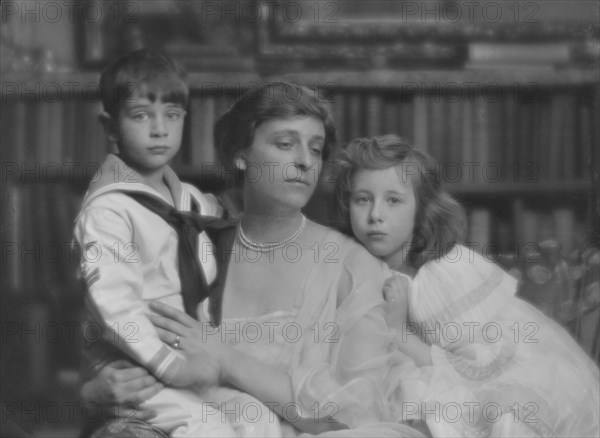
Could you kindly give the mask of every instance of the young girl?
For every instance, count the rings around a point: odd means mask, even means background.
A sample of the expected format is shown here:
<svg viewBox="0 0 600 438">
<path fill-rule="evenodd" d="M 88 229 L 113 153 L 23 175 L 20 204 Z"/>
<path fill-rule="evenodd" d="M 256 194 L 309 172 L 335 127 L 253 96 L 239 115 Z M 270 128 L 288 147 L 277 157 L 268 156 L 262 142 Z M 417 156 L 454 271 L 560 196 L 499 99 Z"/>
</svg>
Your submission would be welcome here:
<svg viewBox="0 0 600 438">
<path fill-rule="evenodd" d="M 434 436 L 599 436 L 599 370 L 565 330 L 532 306 L 516 297 L 517 281 L 497 266 L 460 243 L 466 221 L 464 212 L 458 203 L 442 190 L 439 168 L 428 156 L 414 149 L 398 137 L 392 135 L 352 141 L 338 160 L 341 170 L 337 190 L 342 212 L 349 219 L 353 234 L 373 254 L 385 261 L 395 273 L 384 286 L 390 327 L 397 329 L 396 341 L 398 348 L 415 359 L 429 382 L 423 398 L 398 406 L 399 420 L 407 420 L 409 415 L 417 415 L 426 421 Z"/>
</svg>

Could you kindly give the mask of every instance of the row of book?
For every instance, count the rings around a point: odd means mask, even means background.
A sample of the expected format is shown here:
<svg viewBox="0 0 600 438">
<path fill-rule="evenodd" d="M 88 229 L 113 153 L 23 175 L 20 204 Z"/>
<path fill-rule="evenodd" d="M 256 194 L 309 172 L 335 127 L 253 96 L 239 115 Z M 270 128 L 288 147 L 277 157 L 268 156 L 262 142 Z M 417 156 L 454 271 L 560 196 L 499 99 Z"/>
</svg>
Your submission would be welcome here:
<svg viewBox="0 0 600 438">
<path fill-rule="evenodd" d="M 99 119 L 101 104 L 96 101 L 89 101 L 82 99 L 67 99 L 53 102 L 42 99 L 31 101 L 19 99 L 8 99 L 2 104 L 1 131 L 3 150 L 3 160 L 16 163 L 19 169 L 26 172 L 30 170 L 32 175 L 37 172 L 37 177 L 43 178 L 45 171 L 51 180 L 57 171 L 54 166 L 77 168 L 79 173 L 87 163 L 100 164 L 109 150 L 108 140 Z M 87 172 L 92 173 L 88 178 L 94 176 L 91 167 Z"/>
<path fill-rule="evenodd" d="M 579 90 L 543 92 L 533 90 L 498 88 L 494 91 L 469 93 L 447 88 L 409 93 L 379 91 L 338 93 L 328 98 L 338 133 L 338 150 L 354 138 L 393 133 L 406 138 L 421 150 L 429 152 L 442 166 L 442 176 L 448 182 L 531 182 L 580 180 L 587 176 L 591 147 L 598 142 L 597 98 Z M 69 100 L 53 102 L 26 102 L 10 99 L 3 106 L 1 133 L 5 160 L 30 164 L 67 163 L 74 162 L 80 164 L 101 162 L 110 147 L 98 118 L 100 103 L 80 100 Z M 175 166 L 197 166 L 218 161 L 213 139 L 213 124 L 235 101 L 239 94 L 220 93 L 216 95 L 191 95 L 182 149 L 174 161 Z"/>
<path fill-rule="evenodd" d="M 57 306 L 68 302 L 75 307 L 79 306 L 83 298 L 82 291 L 77 272 L 81 253 L 73 242 L 74 221 L 81 205 L 83 190 L 70 184 L 29 183 L 24 184 L 10 182 L 2 188 L 2 241 L 3 291 L 16 293 L 24 298 L 34 297 L 47 304 Z"/>
<path fill-rule="evenodd" d="M 4 277 L 8 290 L 19 291 L 36 291 L 44 298 L 58 301 L 68 295 L 80 293 L 76 275 L 79 258 L 79 249 L 71 245 L 74 221 L 81 203 L 83 188 L 67 184 L 49 184 L 41 182 L 24 184 L 10 183 L 3 188 L 3 227 L 2 231 L 3 249 L 2 258 Z M 585 209 L 576 203 L 549 204 L 537 209 L 523 204 L 521 200 L 508 200 L 488 205 L 468 205 L 468 241 L 474 245 L 475 249 L 489 255 L 520 253 L 535 244 L 548 239 L 555 239 L 560 245 L 562 254 L 567 256 L 575 249 L 583 246 L 591 240 L 584 230 L 588 229 Z M 307 211 L 316 220 L 323 220 Z"/>
<path fill-rule="evenodd" d="M 557 91 L 545 94 L 503 89 L 504 96 L 477 94 L 460 96 L 426 92 L 410 95 L 388 92 L 351 92 L 329 96 L 328 101 L 338 133 L 337 151 L 355 138 L 387 134 L 396 134 L 407 139 L 420 149 L 429 153 L 441 164 L 442 176 L 447 182 L 505 182 L 526 183 L 579 180 L 588 176 L 590 149 L 598 137 L 593 100 L 578 91 Z M 212 126 L 235 100 L 221 97 L 205 97 L 192 99 L 190 106 L 189 135 L 179 159 L 193 166 L 215 162 L 217 158 L 214 148 Z"/>
<path fill-rule="evenodd" d="M 471 206 L 467 207 L 468 219 L 468 240 L 476 250 L 492 256 L 512 254 L 516 257 L 522 257 L 524 253 L 535 251 L 539 243 L 551 239 L 557 242 L 560 254 L 565 257 L 569 257 L 575 249 L 585 247 L 591 240 L 587 231 L 589 227 L 585 213 L 580 206 L 561 203 L 547 205 L 543 208 L 534 208 L 525 205 L 521 198 L 507 201 L 508 205 L 504 203 L 498 203 L 493 206 Z"/>
<path fill-rule="evenodd" d="M 407 138 L 419 149 L 427 152 L 442 165 L 442 177 L 448 182 L 532 182 L 573 180 L 586 176 L 589 154 L 593 142 L 598 141 L 597 124 L 589 97 L 573 91 L 558 92 L 532 97 L 532 101 L 520 101 L 515 98 L 517 91 L 504 90 L 497 97 L 481 94 L 459 96 L 445 93 L 421 93 L 408 97 L 400 94 L 380 93 L 336 95 L 333 105 L 334 114 L 342 146 L 354 138 L 391 133 Z M 474 171 L 471 178 L 470 167 Z"/>
</svg>

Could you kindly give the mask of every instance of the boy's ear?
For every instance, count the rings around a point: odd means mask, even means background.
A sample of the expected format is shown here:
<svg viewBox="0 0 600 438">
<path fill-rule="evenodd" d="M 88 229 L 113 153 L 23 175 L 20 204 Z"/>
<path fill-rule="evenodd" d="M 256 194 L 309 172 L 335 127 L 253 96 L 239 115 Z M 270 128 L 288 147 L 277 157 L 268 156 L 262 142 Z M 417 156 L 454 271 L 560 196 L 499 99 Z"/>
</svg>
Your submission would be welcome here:
<svg viewBox="0 0 600 438">
<path fill-rule="evenodd" d="M 117 125 L 116 120 L 112 117 L 108 113 L 103 111 L 103 112 L 99 114 L 99 120 L 102 124 L 104 128 L 106 134 L 109 140 L 113 143 L 118 143 L 119 138 Z"/>
</svg>

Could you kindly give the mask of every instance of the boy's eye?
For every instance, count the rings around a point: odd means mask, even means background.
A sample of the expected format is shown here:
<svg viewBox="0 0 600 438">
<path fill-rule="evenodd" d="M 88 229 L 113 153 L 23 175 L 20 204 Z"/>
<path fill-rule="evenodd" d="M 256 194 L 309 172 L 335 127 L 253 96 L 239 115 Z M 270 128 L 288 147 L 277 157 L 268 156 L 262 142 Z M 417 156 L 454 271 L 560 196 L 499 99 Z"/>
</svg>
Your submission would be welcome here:
<svg viewBox="0 0 600 438">
<path fill-rule="evenodd" d="M 131 117 L 135 120 L 143 121 L 141 120 L 147 120 L 148 118 L 148 114 L 144 112 L 140 112 L 138 113 L 134 113 Z"/>
</svg>

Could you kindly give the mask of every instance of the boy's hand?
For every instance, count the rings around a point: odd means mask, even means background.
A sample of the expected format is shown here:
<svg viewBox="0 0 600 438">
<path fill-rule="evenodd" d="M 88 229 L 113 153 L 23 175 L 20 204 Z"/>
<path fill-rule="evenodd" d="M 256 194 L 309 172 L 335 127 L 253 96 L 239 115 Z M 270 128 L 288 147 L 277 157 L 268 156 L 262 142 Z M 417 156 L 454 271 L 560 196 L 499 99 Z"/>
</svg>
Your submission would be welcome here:
<svg viewBox="0 0 600 438">
<path fill-rule="evenodd" d="M 135 418 L 139 420 L 148 420 L 156 415 L 152 410 L 140 410 L 139 406 L 145 401 L 157 394 L 164 386 L 159 382 L 143 368 L 137 366 L 126 360 L 118 360 L 104 366 L 93 379 L 85 383 L 82 389 L 82 397 L 87 403 L 99 406 L 106 417 L 118 417 Z"/>
<path fill-rule="evenodd" d="M 408 321 L 408 290 L 409 284 L 406 278 L 398 275 L 394 275 L 386 280 L 383 287 L 383 293 L 386 304 L 386 319 L 387 323 L 390 328 L 399 329 L 403 327 Z"/>
</svg>

